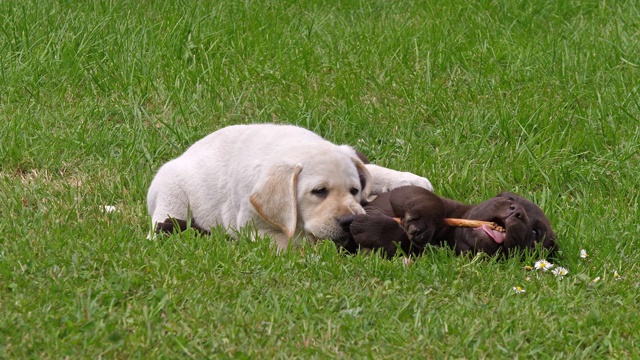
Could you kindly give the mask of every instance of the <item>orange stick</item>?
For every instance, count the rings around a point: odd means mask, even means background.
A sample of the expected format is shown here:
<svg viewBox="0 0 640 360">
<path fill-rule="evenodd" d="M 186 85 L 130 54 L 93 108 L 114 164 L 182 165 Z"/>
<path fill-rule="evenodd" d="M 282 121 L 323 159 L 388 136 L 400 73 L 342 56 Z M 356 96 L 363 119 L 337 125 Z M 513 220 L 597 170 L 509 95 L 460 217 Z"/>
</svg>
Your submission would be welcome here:
<svg viewBox="0 0 640 360">
<path fill-rule="evenodd" d="M 486 225 L 490 228 L 497 231 L 501 232 L 505 232 L 505 229 L 493 222 L 476 220 L 461 219 L 455 218 L 445 218 L 444 221 L 445 225 L 455 227 L 460 227 L 477 228 Z M 402 223 L 402 219 L 398 218 L 394 218 L 395 222 Z"/>
<path fill-rule="evenodd" d="M 444 221 L 446 225 L 450 226 L 459 227 L 463 227 L 476 228 L 485 225 L 494 230 L 501 232 L 505 232 L 505 229 L 493 222 L 488 221 L 472 220 L 465 219 L 449 218 L 445 218 Z"/>
</svg>

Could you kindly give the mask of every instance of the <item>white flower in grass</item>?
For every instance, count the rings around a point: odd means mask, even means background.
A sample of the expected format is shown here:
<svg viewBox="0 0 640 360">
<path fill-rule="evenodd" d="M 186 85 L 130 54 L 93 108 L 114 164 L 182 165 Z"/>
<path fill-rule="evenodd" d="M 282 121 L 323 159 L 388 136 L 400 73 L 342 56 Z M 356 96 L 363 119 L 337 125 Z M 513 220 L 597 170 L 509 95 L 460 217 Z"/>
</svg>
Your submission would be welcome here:
<svg viewBox="0 0 640 360">
<path fill-rule="evenodd" d="M 586 259 L 589 255 L 587 253 L 585 249 L 581 249 L 580 252 L 580 257 L 584 259 Z"/>
<path fill-rule="evenodd" d="M 519 286 L 516 286 L 512 288 L 515 292 L 519 294 L 521 293 L 525 293 L 526 291 L 525 289 Z"/>
<path fill-rule="evenodd" d="M 358 307 L 354 308 L 350 308 L 342 310 L 341 313 L 342 315 L 346 315 L 356 317 L 361 313 L 362 309 L 361 307 Z"/>
<path fill-rule="evenodd" d="M 613 276 L 614 280 L 619 280 L 623 279 L 621 277 L 615 269 L 613 272 Z"/>
<path fill-rule="evenodd" d="M 108 213 L 117 212 L 117 210 L 116 206 L 110 205 L 103 205 L 99 208 L 103 211 L 101 212 Z"/>
<path fill-rule="evenodd" d="M 413 260 L 409 257 L 403 257 L 402 261 L 405 266 L 409 266 L 413 264 Z"/>
<path fill-rule="evenodd" d="M 554 267 L 554 265 L 543 259 L 538 261 L 534 264 L 535 269 L 546 271 L 547 271 Z"/>
<path fill-rule="evenodd" d="M 592 283 L 596 283 L 600 281 L 601 278 L 599 277 L 597 277 L 593 279 L 592 282 Z"/>
<path fill-rule="evenodd" d="M 552 272 L 556 277 L 560 277 L 561 278 L 566 275 L 568 274 L 568 270 L 566 268 L 560 267 L 556 267 L 556 268 L 552 270 Z"/>
</svg>

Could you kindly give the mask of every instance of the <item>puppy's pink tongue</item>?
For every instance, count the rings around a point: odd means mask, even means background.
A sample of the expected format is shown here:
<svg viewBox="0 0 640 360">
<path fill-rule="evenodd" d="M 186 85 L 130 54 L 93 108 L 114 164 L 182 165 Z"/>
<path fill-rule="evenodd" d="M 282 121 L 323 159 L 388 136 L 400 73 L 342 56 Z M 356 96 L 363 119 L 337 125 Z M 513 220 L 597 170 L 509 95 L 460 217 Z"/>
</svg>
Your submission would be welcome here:
<svg viewBox="0 0 640 360">
<path fill-rule="evenodd" d="M 496 243 L 500 244 L 504 242 L 506 235 L 507 234 L 491 229 L 490 227 L 486 225 L 482 225 L 482 230 L 493 239 Z"/>
</svg>

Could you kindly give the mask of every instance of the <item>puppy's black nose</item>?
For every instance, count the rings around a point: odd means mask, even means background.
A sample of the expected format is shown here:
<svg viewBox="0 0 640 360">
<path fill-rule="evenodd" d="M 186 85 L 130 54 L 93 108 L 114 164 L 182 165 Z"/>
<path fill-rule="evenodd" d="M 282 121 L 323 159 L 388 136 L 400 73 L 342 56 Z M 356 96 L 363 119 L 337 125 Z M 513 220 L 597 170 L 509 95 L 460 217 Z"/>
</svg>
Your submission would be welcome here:
<svg viewBox="0 0 640 360">
<path fill-rule="evenodd" d="M 344 215 L 346 216 L 341 216 L 337 218 L 337 220 L 342 228 L 345 232 L 349 232 L 351 223 L 353 222 L 356 216 L 357 215 Z"/>
<path fill-rule="evenodd" d="M 522 207 L 516 204 L 511 204 L 509 208 L 509 212 L 510 216 L 514 216 L 519 219 L 523 218 L 522 217 L 523 210 Z"/>
</svg>

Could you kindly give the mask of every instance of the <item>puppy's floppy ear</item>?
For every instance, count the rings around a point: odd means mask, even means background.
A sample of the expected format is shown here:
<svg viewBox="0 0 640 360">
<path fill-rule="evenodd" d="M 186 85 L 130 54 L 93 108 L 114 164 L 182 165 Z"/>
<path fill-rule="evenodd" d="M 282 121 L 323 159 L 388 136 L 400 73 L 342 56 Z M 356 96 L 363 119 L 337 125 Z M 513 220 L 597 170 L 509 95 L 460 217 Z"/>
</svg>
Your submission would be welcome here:
<svg viewBox="0 0 640 360">
<path fill-rule="evenodd" d="M 290 164 L 281 164 L 273 167 L 266 172 L 254 187 L 250 196 L 250 201 L 257 212 L 263 219 L 280 229 L 288 238 L 292 238 L 296 229 L 297 219 L 297 187 L 298 177 L 303 168 L 301 164 L 294 165 Z"/>
<path fill-rule="evenodd" d="M 357 156 L 363 163 L 364 164 L 370 164 L 370 161 L 367 156 L 363 154 L 363 153 L 359 151 L 354 149 L 355 152 Z"/>
<path fill-rule="evenodd" d="M 362 194 L 362 201 L 369 202 L 374 200 L 376 196 L 370 197 L 372 186 L 372 177 L 370 173 L 366 167 L 360 159 L 354 157 L 352 159 L 357 169 L 360 181 Z"/>
</svg>

